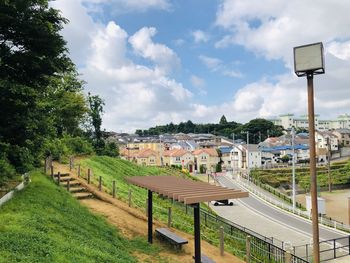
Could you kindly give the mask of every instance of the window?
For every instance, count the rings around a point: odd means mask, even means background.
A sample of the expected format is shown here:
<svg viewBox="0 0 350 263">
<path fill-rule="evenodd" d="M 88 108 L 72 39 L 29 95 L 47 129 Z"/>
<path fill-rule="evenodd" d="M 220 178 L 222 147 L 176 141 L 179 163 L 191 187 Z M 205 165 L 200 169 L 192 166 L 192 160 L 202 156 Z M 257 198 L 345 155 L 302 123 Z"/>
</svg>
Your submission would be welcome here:
<svg viewBox="0 0 350 263">
<path fill-rule="evenodd" d="M 176 161 L 180 161 L 180 157 L 176 157 Z"/>
</svg>

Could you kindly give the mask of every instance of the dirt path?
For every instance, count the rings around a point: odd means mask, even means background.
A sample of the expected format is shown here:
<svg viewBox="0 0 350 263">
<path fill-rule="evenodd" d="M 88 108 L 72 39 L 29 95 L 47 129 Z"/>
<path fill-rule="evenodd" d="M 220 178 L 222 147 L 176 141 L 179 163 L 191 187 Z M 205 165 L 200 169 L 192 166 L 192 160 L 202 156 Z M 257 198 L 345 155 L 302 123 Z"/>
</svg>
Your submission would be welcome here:
<svg viewBox="0 0 350 263">
<path fill-rule="evenodd" d="M 82 200 L 80 202 L 89 208 L 93 212 L 104 216 L 108 222 L 116 226 L 125 237 L 130 238 L 141 236 L 147 239 L 147 219 L 145 214 L 135 208 L 131 208 L 125 203 L 117 199 L 113 199 L 109 194 L 98 191 L 97 187 L 86 184 L 85 180 L 78 178 L 76 172 L 72 170 L 71 175 L 79 181 L 85 187 L 96 196 L 99 198 Z M 188 244 L 183 246 L 183 250 L 181 252 L 177 252 L 173 249 L 169 249 L 169 246 L 165 246 L 156 239 L 154 239 L 154 243 L 162 247 L 161 257 L 171 262 L 193 263 L 195 261 L 191 258 L 194 254 L 194 244 L 193 235 L 190 235 L 172 228 L 172 230 L 180 236 L 188 240 Z M 201 242 L 202 253 L 218 262 L 243 263 L 243 261 L 225 252 L 224 257 L 220 256 L 219 248 L 211 245 L 203 240 Z M 63 173 L 69 172 L 68 166 L 55 163 L 54 166 L 55 171 L 59 171 Z M 140 260 L 140 262 L 148 261 L 155 262 L 147 255 L 136 255 Z M 167 226 L 155 220 L 154 221 L 154 228 Z"/>
</svg>

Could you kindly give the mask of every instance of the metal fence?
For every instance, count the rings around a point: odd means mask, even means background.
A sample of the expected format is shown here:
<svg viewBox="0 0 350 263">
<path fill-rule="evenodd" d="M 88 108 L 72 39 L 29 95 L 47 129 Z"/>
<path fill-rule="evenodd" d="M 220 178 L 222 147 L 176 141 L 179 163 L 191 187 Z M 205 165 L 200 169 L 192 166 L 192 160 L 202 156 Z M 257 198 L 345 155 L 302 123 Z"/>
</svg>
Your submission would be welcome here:
<svg viewBox="0 0 350 263">
<path fill-rule="evenodd" d="M 238 250 L 245 253 L 246 249 L 246 242 L 247 236 L 251 236 L 250 243 L 250 252 L 251 262 L 259 262 L 266 263 L 271 262 L 282 263 L 286 263 L 286 255 L 287 251 L 281 247 L 274 244 L 274 239 L 272 238 L 266 237 L 254 231 L 236 224 L 228 220 L 217 215 L 211 213 L 205 209 L 201 209 L 201 216 L 202 222 L 206 226 L 217 226 L 217 228 L 223 225 L 224 232 L 228 238 L 233 241 Z M 296 263 L 307 263 L 308 261 L 293 254 L 291 254 L 291 262 Z M 193 210 L 191 206 L 183 206 L 187 213 L 193 213 Z"/>
<path fill-rule="evenodd" d="M 350 236 L 345 237 L 323 241 L 320 242 L 320 259 L 322 262 L 350 255 Z M 303 245 L 301 246 L 294 246 L 293 248 L 293 252 L 294 254 L 298 254 L 299 256 L 307 261 L 311 261 L 313 249 L 312 245 Z"/>
</svg>

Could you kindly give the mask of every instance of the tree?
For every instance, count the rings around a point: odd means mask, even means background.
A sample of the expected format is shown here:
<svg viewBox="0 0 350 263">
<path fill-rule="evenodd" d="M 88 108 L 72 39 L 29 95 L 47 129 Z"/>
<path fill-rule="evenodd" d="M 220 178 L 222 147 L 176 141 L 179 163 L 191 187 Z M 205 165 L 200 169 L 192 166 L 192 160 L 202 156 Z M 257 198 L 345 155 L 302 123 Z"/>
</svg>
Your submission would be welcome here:
<svg viewBox="0 0 350 263">
<path fill-rule="evenodd" d="M 89 112 L 90 117 L 91 121 L 91 124 L 94 130 L 93 133 L 93 142 L 95 149 L 98 154 L 100 154 L 103 149 L 105 145 L 104 141 L 103 141 L 101 128 L 102 122 L 103 106 L 105 105 L 103 100 L 98 95 L 94 95 L 92 96 L 89 92 L 88 94 L 88 99 L 90 111 Z"/>
<path fill-rule="evenodd" d="M 223 116 L 220 118 L 219 124 L 224 125 L 226 125 L 228 123 L 226 119 L 225 115 L 221 115 Z"/>
<path fill-rule="evenodd" d="M 33 162 L 35 156 L 37 160 L 45 138 L 55 135 L 55 121 L 52 105 L 52 92 L 50 84 L 53 80 L 66 73 L 75 71 L 73 64 L 67 55 L 66 43 L 60 33 L 66 21 L 57 10 L 48 7 L 48 0 L 18 0 L 14 1 L 4 0 L 0 2 L 0 113 L 0 141 L 10 145 L 7 157 L 12 164 L 28 167 L 24 162 Z"/>
</svg>

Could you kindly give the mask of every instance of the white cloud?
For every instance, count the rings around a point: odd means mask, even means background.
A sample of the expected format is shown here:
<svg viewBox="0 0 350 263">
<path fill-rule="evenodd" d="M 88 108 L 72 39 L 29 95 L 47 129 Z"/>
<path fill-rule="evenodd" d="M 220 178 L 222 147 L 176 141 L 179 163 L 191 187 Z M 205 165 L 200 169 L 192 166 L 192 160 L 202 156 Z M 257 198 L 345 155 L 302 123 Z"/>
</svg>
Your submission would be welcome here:
<svg viewBox="0 0 350 263">
<path fill-rule="evenodd" d="M 349 60 L 350 58 L 350 41 L 344 42 L 343 43 L 334 41 L 330 43 L 329 43 L 327 47 L 327 51 L 337 57 L 343 60 Z"/>
<path fill-rule="evenodd" d="M 190 78 L 191 83 L 198 91 L 200 96 L 201 95 L 206 95 L 207 93 L 207 92 L 204 87 L 206 86 L 206 84 L 205 80 L 195 75 L 191 75 Z"/>
<path fill-rule="evenodd" d="M 203 64 L 204 63 L 209 69 L 216 71 L 215 70 L 219 69 L 217 68 L 222 65 L 223 61 L 217 58 L 200 55 L 199 58 Z"/>
<path fill-rule="evenodd" d="M 207 42 L 209 41 L 209 35 L 203 31 L 201 30 L 196 30 L 191 33 L 194 39 L 195 44 L 196 43 Z"/>
<path fill-rule="evenodd" d="M 350 32 L 347 27 L 350 23 L 350 17 L 348 13 L 350 2 L 341 0 L 333 1 L 322 0 L 315 3 L 301 0 L 291 1 L 270 0 L 264 1 L 254 0 L 250 1 L 240 0 L 223 0 L 217 10 L 216 25 L 227 32 L 216 44 L 216 48 L 224 48 L 233 45 L 242 45 L 246 49 L 255 53 L 267 59 L 279 59 L 283 60 L 289 72 L 272 83 L 265 80 L 252 83 L 239 90 L 235 96 L 233 104 L 236 110 L 243 110 L 264 116 L 271 116 L 286 112 L 293 112 L 297 114 L 306 114 L 306 82 L 304 78 L 298 79 L 293 75 L 293 47 L 304 44 L 324 41 L 326 54 L 325 60 L 326 66 L 326 75 L 315 76 L 315 103 L 316 111 L 324 117 L 333 117 L 337 114 L 348 112 L 350 107 L 350 92 L 347 86 L 350 70 Z"/>
<path fill-rule="evenodd" d="M 225 76 L 236 78 L 241 78 L 245 76 L 237 69 L 232 69 L 232 66 L 226 65 L 225 65 L 223 61 L 217 58 L 201 55 L 200 54 L 199 58 L 202 63 L 209 69 L 213 72 L 218 72 Z M 235 62 L 231 63 L 232 65 L 236 66 L 239 64 L 236 60 Z"/>
<path fill-rule="evenodd" d="M 147 28 L 149 27 L 144 27 L 138 31 L 132 36 L 129 38 L 129 42 L 132 46 L 137 54 L 147 59 L 149 59 L 156 63 L 160 67 L 167 71 L 173 68 L 179 67 L 180 61 L 178 57 L 173 50 L 162 44 L 154 43 L 151 38 L 158 32 L 154 27 Z"/>
<path fill-rule="evenodd" d="M 109 10 L 113 12 L 133 12 L 137 11 L 140 12 L 144 12 L 150 9 L 170 10 L 171 6 L 170 2 L 167 0 L 112 0 L 114 1 L 106 0 L 78 0 L 88 7 L 89 11 L 94 12 L 102 12 L 101 4 L 109 5 Z"/>
</svg>

